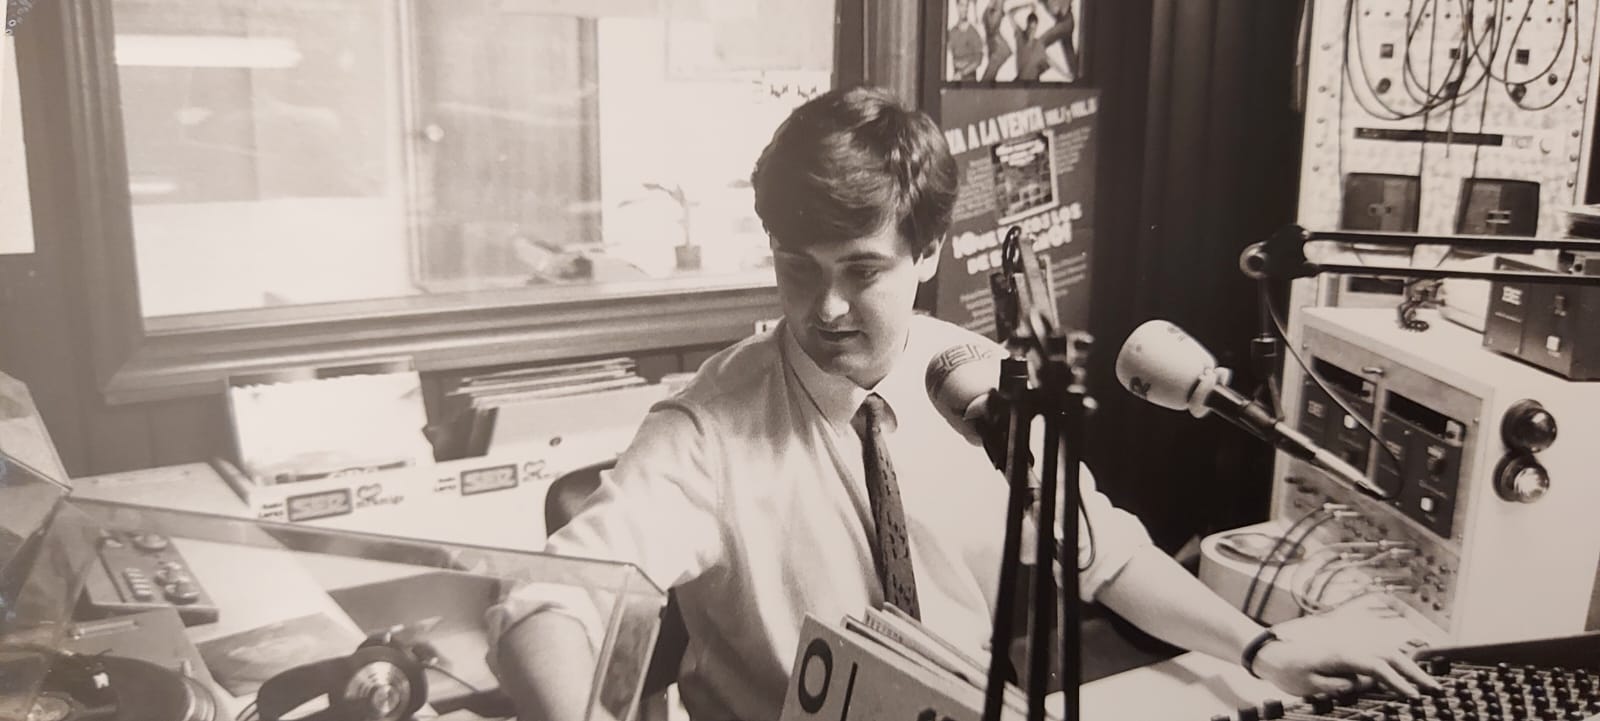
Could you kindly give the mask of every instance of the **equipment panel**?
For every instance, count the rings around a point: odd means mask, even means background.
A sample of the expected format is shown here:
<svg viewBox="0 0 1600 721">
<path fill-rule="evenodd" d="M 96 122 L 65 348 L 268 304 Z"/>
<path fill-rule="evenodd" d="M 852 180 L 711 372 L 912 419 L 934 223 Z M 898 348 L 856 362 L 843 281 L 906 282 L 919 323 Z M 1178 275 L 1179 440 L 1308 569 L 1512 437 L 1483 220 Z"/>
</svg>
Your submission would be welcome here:
<svg viewBox="0 0 1600 721">
<path fill-rule="evenodd" d="M 1436 318 L 1427 332 L 1401 330 L 1390 312 L 1378 309 L 1316 308 L 1305 310 L 1298 353 L 1313 372 L 1284 392 L 1288 420 L 1318 444 L 1334 450 L 1364 472 L 1382 496 L 1350 485 L 1285 455 L 1279 459 L 1274 486 L 1274 517 L 1293 521 L 1330 506 L 1345 509 L 1319 527 L 1322 542 L 1382 543 L 1405 550 L 1401 573 L 1388 575 L 1380 585 L 1457 642 L 1488 642 L 1586 630 L 1600 557 L 1600 524 L 1593 523 L 1593 509 L 1600 508 L 1600 485 L 1588 482 L 1600 460 L 1600 446 L 1582 437 L 1600 421 L 1600 384 L 1572 382 L 1483 349 L 1479 335 Z"/>
</svg>

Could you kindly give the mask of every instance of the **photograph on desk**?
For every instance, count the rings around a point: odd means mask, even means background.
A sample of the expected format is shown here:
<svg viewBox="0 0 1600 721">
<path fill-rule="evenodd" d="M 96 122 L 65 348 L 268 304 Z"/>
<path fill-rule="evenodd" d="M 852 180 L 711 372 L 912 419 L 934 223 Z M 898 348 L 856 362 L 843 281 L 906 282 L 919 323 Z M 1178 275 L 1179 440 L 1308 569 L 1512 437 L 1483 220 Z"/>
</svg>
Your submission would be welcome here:
<svg viewBox="0 0 1600 721">
<path fill-rule="evenodd" d="M 361 636 L 323 614 L 310 614 L 280 621 L 199 644 L 198 648 L 214 679 L 233 696 L 240 697 L 254 694 L 263 683 L 280 673 L 296 666 L 324 659 L 346 655 L 362 641 Z"/>
</svg>

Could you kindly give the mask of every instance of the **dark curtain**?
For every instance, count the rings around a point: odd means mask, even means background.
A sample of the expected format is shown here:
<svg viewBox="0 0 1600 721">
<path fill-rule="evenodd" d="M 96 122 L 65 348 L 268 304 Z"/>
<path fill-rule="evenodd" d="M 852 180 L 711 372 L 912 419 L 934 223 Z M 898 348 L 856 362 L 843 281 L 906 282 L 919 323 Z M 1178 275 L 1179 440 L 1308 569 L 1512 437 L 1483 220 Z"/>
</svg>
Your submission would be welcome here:
<svg viewBox="0 0 1600 721">
<path fill-rule="evenodd" d="M 1173 551 L 1194 535 L 1261 520 L 1266 514 L 1272 459 L 1270 449 L 1216 418 L 1199 419 L 1142 403 L 1117 385 L 1112 364 L 1125 337 L 1144 320 L 1163 317 L 1186 329 L 1237 374 L 1232 386 L 1248 394 L 1259 380 L 1251 368 L 1250 340 L 1259 329 L 1256 289 L 1236 268 L 1240 249 L 1294 219 L 1301 117 L 1291 106 L 1299 3 L 1276 0 L 1100 0 L 1094 3 L 1092 58 L 1096 84 L 1103 89 L 1099 227 L 1094 267 L 1092 391 L 1101 405 L 1091 424 L 1088 460 L 1104 492 L 1143 519 L 1159 545 Z"/>
</svg>

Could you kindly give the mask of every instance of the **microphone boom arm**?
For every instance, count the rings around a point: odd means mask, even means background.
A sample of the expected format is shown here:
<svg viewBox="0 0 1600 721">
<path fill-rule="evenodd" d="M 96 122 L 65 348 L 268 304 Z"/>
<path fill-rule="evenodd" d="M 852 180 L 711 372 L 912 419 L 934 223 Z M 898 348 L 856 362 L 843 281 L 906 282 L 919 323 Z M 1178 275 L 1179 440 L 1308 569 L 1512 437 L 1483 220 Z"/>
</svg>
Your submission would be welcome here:
<svg viewBox="0 0 1600 721">
<path fill-rule="evenodd" d="M 1291 224 L 1280 229 L 1266 240 L 1251 244 L 1240 254 L 1239 267 L 1246 276 L 1259 280 L 1279 280 L 1311 277 L 1324 273 L 1335 273 L 1422 278 L 1455 278 L 1512 281 L 1545 284 L 1584 285 L 1600 285 L 1600 275 L 1579 275 L 1549 272 L 1506 270 L 1470 270 L 1450 268 L 1324 263 L 1308 259 L 1305 253 L 1305 244 L 1321 240 L 1388 248 L 1413 248 L 1426 245 L 1442 245 L 1457 250 L 1506 253 L 1539 250 L 1558 250 L 1600 253 L 1600 241 L 1576 239 L 1530 238 L 1506 236 L 1432 236 L 1419 234 L 1337 230 L 1308 230 L 1298 225 Z"/>
<path fill-rule="evenodd" d="M 1205 398 L 1205 407 L 1219 411 L 1218 415 L 1244 431 L 1286 453 L 1325 471 L 1378 499 L 1389 499 L 1391 495 L 1368 480 L 1364 471 L 1356 468 L 1331 451 L 1315 443 L 1295 429 L 1288 426 L 1262 406 L 1241 395 L 1227 386 L 1219 384 Z"/>
</svg>

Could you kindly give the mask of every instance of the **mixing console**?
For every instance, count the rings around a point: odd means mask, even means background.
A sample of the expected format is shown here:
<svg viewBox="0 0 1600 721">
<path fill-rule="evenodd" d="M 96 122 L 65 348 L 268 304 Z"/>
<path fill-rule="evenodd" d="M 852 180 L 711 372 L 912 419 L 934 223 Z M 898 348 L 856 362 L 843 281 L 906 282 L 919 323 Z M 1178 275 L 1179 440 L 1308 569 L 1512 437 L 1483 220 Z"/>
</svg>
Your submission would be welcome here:
<svg viewBox="0 0 1600 721">
<path fill-rule="evenodd" d="M 1270 698 L 1259 705 L 1241 708 L 1235 715 L 1216 715 L 1211 721 L 1257 721 L 1277 719 L 1292 721 L 1353 720 L 1368 721 L 1580 721 L 1600 718 L 1600 635 L 1592 633 L 1556 639 L 1433 650 L 1418 658 L 1420 665 L 1440 682 L 1442 690 L 1425 692 L 1421 697 L 1407 698 L 1380 688 L 1334 695 L 1320 694 L 1288 703 Z"/>
</svg>

